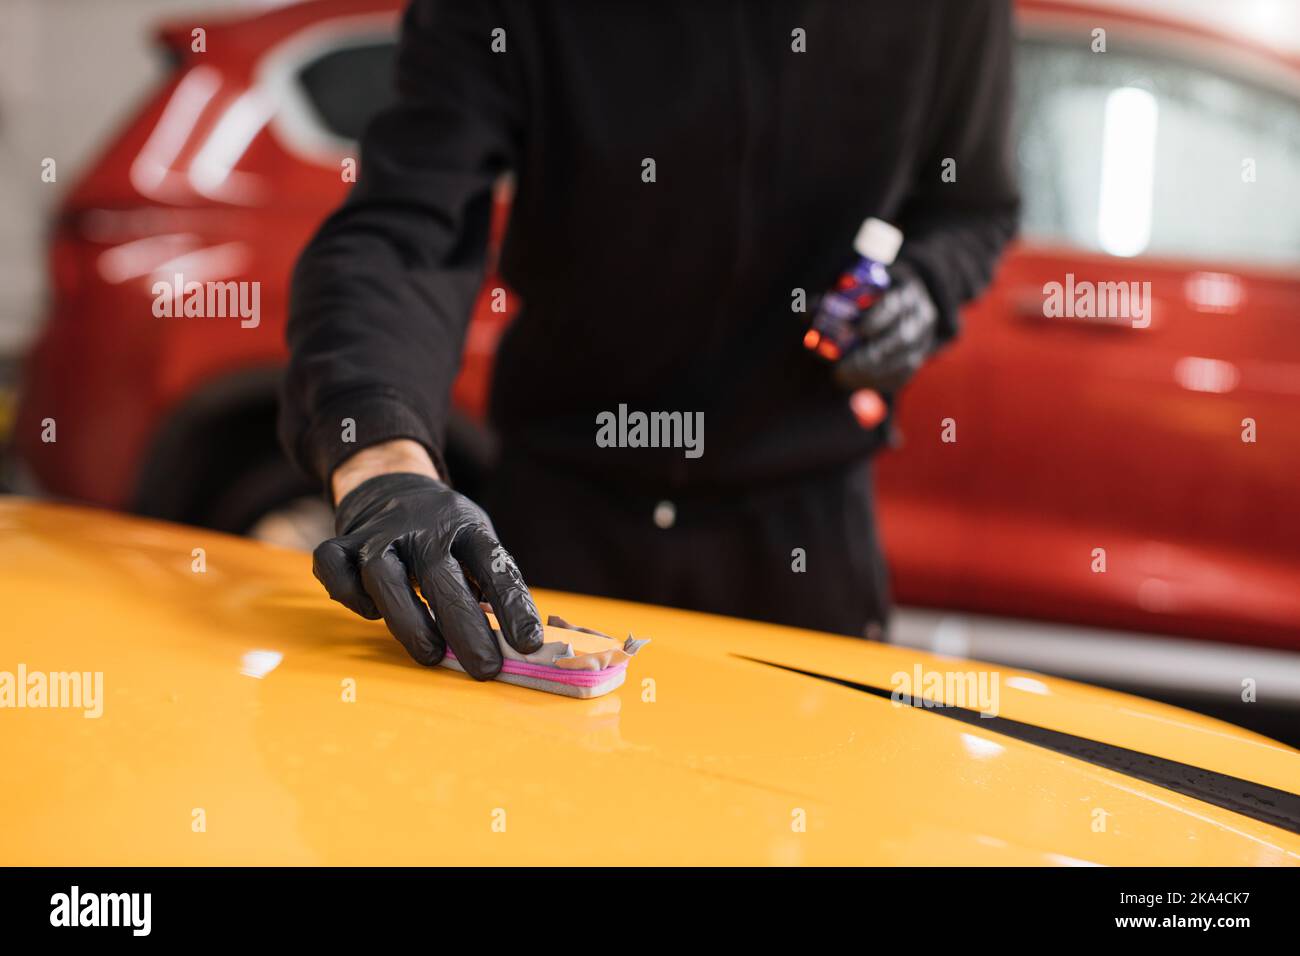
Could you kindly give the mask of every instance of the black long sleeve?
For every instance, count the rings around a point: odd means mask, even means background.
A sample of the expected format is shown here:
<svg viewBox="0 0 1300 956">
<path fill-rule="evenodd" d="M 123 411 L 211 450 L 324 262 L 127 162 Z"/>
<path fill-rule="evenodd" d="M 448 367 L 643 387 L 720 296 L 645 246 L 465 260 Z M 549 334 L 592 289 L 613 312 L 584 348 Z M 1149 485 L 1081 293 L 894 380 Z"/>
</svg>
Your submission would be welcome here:
<svg viewBox="0 0 1300 956">
<path fill-rule="evenodd" d="M 1012 16 L 1008 4 L 976 1 L 953 5 L 949 16 L 933 25 L 938 33 L 936 70 L 935 139 L 921 165 L 921 173 L 898 219 L 907 241 L 899 257 L 918 268 L 940 308 L 942 334 L 948 339 L 956 333 L 958 307 L 981 293 L 990 281 L 1000 253 L 1018 227 L 1019 204 L 1012 131 Z M 943 164 L 951 159 L 954 180 L 942 178 Z"/>
<path fill-rule="evenodd" d="M 504 440 L 575 471 L 656 488 L 762 481 L 853 459 L 876 448 L 881 436 L 859 429 L 825 365 L 800 346 L 808 315 L 791 314 L 793 289 L 815 297 L 849 264 L 856 227 L 869 215 L 896 221 L 906 233 L 902 256 L 922 273 L 952 331 L 959 305 L 983 289 L 1015 224 L 1017 200 L 1010 146 L 1012 49 L 1009 0 L 806 0 L 658 0 L 642 3 L 415 0 L 406 17 L 399 59 L 401 103 L 375 121 L 363 139 L 359 184 L 303 254 L 295 275 L 289 334 L 291 357 L 281 418 L 282 441 L 300 463 L 322 478 L 359 447 L 399 436 L 421 441 L 437 457 L 466 326 L 483 265 L 492 183 L 503 169 L 515 170 L 516 188 L 501 273 L 524 304 L 499 347 L 490 413 Z M 688 461 L 679 449 L 608 449 L 595 445 L 596 415 L 625 403 L 633 409 L 705 413 L 706 454 Z M 343 418 L 356 420 L 356 443 L 340 441 Z M 956 183 L 942 181 L 942 159 L 956 159 Z M 506 53 L 491 50 L 493 29 L 505 30 Z"/>
<path fill-rule="evenodd" d="M 374 119 L 363 137 L 359 178 L 344 206 L 327 220 L 298 262 L 293 280 L 288 338 L 291 353 L 281 417 L 282 440 L 301 466 L 324 481 L 340 461 L 363 447 L 399 437 L 422 442 L 439 463 L 450 388 L 458 368 L 469 315 L 483 275 L 493 187 L 498 176 L 515 162 L 521 122 L 515 60 L 489 51 L 489 32 L 503 23 L 493 4 L 479 3 L 412 4 L 404 18 L 397 60 L 398 103 Z M 344 421 L 349 418 L 354 426 L 345 441 Z"/>
</svg>

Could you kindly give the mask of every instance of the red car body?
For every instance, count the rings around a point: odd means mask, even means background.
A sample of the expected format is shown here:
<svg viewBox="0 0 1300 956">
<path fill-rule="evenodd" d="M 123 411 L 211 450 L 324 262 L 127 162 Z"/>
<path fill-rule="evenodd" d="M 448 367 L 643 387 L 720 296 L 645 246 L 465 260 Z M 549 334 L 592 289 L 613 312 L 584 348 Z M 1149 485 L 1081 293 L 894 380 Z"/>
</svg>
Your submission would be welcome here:
<svg viewBox="0 0 1300 956">
<path fill-rule="evenodd" d="M 1009 253 L 993 288 L 966 312 L 962 339 L 927 368 L 902 398 L 899 423 L 904 448 L 879 459 L 879 496 L 884 536 L 900 602 L 1300 648 L 1300 511 L 1293 499 L 1300 449 L 1300 263 L 1243 261 L 1231 254 L 1117 255 L 1054 237 L 1029 234 Z M 323 51 L 392 33 L 398 4 L 390 0 L 317 0 L 253 15 L 204 22 L 206 50 L 193 51 L 191 24 L 162 32 L 177 67 L 65 198 L 52 243 L 53 302 L 47 322 L 26 366 L 15 439 L 20 460 L 39 485 L 60 496 L 241 531 L 270 504 L 305 492 L 280 459 L 273 437 L 274 382 L 282 362 L 287 282 L 297 252 L 349 187 L 341 171 L 355 150 L 308 127 L 295 71 Z M 1057 43 L 1072 56 L 1104 28 L 1116 50 L 1156 51 L 1174 65 L 1187 56 L 1296 101 L 1300 64 L 1295 58 L 1187 23 L 1036 0 L 1018 4 L 1025 42 Z M 181 266 L 187 277 L 261 281 L 261 322 L 253 329 L 229 320 L 156 318 L 151 285 Z M 1149 281 L 1155 305 L 1151 325 L 1045 318 L 1044 287 L 1071 274 L 1077 282 Z M 492 312 L 486 293 L 475 310 L 455 398 L 464 420 L 452 429 L 453 457 L 476 458 L 474 422 L 483 416 L 495 344 L 511 315 Z M 509 200 L 503 187 L 493 244 L 505 228 Z M 57 442 L 41 440 L 47 419 L 57 422 Z M 1257 441 L 1242 441 L 1247 418 L 1256 424 Z"/>
</svg>

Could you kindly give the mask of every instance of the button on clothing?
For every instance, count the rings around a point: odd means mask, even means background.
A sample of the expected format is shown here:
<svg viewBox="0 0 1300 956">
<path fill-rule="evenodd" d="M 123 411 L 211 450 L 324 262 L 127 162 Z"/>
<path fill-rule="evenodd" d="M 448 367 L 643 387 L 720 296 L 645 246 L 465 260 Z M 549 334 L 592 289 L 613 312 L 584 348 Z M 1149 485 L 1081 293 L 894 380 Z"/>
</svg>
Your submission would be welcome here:
<svg viewBox="0 0 1300 956">
<path fill-rule="evenodd" d="M 673 526 L 676 520 L 676 509 L 673 503 L 665 500 L 658 503 L 655 508 L 653 517 L 655 525 L 662 529 L 668 529 Z"/>
<path fill-rule="evenodd" d="M 669 534 L 645 519 L 655 500 L 515 453 L 507 453 L 482 502 L 504 546 L 512 553 L 529 585 L 710 612 L 854 636 L 881 636 L 888 619 L 887 579 L 872 516 L 870 467 L 865 461 L 803 479 L 733 494 L 703 493 L 675 500 L 675 524 Z"/>
</svg>

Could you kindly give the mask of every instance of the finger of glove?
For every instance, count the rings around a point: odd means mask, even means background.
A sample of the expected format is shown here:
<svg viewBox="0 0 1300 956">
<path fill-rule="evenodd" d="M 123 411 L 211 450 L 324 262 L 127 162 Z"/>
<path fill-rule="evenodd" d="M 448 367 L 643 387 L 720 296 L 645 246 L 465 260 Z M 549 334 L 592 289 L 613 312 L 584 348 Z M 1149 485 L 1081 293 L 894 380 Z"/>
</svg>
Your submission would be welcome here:
<svg viewBox="0 0 1300 956">
<path fill-rule="evenodd" d="M 446 646 L 427 608 L 412 587 L 407 570 L 391 546 L 381 554 L 361 563 L 361 578 L 367 594 L 374 602 L 390 631 L 418 663 L 430 666 L 439 663 L 446 652 Z"/>
<path fill-rule="evenodd" d="M 894 362 L 896 358 L 905 348 L 899 325 L 894 325 L 872 340 L 861 343 L 835 364 L 835 378 L 840 385 L 851 387 L 874 386 L 878 384 L 878 380 Z"/>
<path fill-rule="evenodd" d="M 881 368 L 907 363 L 915 359 L 919 362 L 931 351 L 934 341 L 934 331 L 932 317 L 925 312 L 914 311 L 906 314 L 880 338 L 867 344 L 866 349 L 873 354 L 871 360 Z"/>
<path fill-rule="evenodd" d="M 847 375 L 860 374 L 880 375 L 887 369 L 904 365 L 910 360 L 909 353 L 914 353 L 923 359 L 933 346 L 934 340 L 936 310 L 913 290 L 894 301 L 901 303 L 893 322 L 872 337 L 866 338 L 845 359 L 851 359 L 844 370 Z"/>
<path fill-rule="evenodd" d="M 856 322 L 858 336 L 865 340 L 871 340 L 879 336 L 900 320 L 910 307 L 909 298 L 904 287 L 897 287 L 888 290 L 872 305 L 859 316 Z"/>
<path fill-rule="evenodd" d="M 877 387 L 879 391 L 888 394 L 896 393 L 912 379 L 922 364 L 922 358 L 914 354 L 907 354 L 900 361 L 882 369 L 877 378 Z"/>
<path fill-rule="evenodd" d="M 313 552 L 313 574 L 325 588 L 330 598 L 362 617 L 372 621 L 382 616 L 364 588 L 356 560 L 358 543 L 346 537 L 336 537 L 322 542 Z"/>
<path fill-rule="evenodd" d="M 503 665 L 503 658 L 495 635 L 489 625 L 486 617 L 455 559 L 447 556 L 419 567 L 417 573 L 424 596 L 432 609 L 441 633 L 465 672 L 477 680 L 490 680 L 498 675 Z"/>
<path fill-rule="evenodd" d="M 836 381 L 841 387 L 852 388 L 868 387 L 883 391 L 894 391 L 919 368 L 926 354 L 925 348 L 919 343 L 906 341 L 901 332 L 891 330 L 883 339 L 860 346 L 836 364 L 834 372 Z"/>
<path fill-rule="evenodd" d="M 544 644 L 544 634 L 539 613 L 514 559 L 486 529 L 470 527 L 461 532 L 452 544 L 452 554 L 465 568 L 495 613 L 505 638 L 512 647 L 523 654 L 534 653 Z"/>
</svg>

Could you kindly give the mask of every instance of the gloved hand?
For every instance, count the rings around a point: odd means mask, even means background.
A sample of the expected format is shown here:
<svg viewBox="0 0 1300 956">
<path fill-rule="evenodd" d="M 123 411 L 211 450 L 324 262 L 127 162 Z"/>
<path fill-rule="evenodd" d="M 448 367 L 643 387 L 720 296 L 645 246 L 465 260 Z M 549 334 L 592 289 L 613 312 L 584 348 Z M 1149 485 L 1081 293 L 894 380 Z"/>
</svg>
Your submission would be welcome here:
<svg viewBox="0 0 1300 956">
<path fill-rule="evenodd" d="M 836 383 L 847 390 L 869 389 L 885 393 L 894 393 L 909 380 L 938 346 L 938 309 L 921 278 L 910 267 L 900 263 L 889 268 L 892 285 L 856 320 L 860 343 L 836 363 L 834 373 Z"/>
<path fill-rule="evenodd" d="M 368 620 L 383 617 L 387 626 L 417 662 L 431 666 L 441 662 L 449 644 L 465 671 L 479 681 L 495 678 L 503 664 L 500 649 L 479 604 L 480 596 L 492 606 L 508 643 L 523 654 L 538 650 L 545 639 L 537 609 L 514 561 L 497 540 L 488 516 L 474 503 L 434 478 L 412 473 L 394 473 L 371 477 L 346 494 L 336 507 L 336 537 L 323 543 L 313 553 L 313 572 L 332 598 Z M 424 600 L 416 593 L 412 582 L 418 583 Z"/>
</svg>

